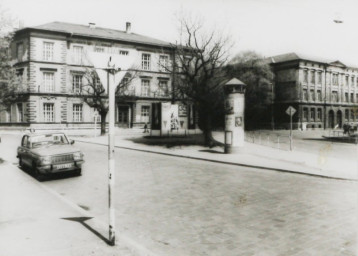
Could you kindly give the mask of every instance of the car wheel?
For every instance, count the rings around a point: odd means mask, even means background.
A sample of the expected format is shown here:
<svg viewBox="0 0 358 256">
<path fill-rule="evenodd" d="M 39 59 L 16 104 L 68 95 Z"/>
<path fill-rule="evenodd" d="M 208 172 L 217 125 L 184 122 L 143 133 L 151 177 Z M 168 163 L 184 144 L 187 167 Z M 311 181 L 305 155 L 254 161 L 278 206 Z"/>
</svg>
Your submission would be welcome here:
<svg viewBox="0 0 358 256">
<path fill-rule="evenodd" d="M 19 165 L 22 169 L 24 166 L 24 165 L 21 157 L 19 157 Z"/>
<path fill-rule="evenodd" d="M 44 177 L 43 178 L 43 174 L 41 174 L 37 168 L 37 166 L 35 162 L 32 164 L 32 170 L 35 176 L 35 177 L 38 181 L 42 181 Z"/>
<path fill-rule="evenodd" d="M 75 171 L 75 175 L 77 176 L 81 176 L 82 175 L 82 171 L 83 170 L 79 169 Z"/>
</svg>

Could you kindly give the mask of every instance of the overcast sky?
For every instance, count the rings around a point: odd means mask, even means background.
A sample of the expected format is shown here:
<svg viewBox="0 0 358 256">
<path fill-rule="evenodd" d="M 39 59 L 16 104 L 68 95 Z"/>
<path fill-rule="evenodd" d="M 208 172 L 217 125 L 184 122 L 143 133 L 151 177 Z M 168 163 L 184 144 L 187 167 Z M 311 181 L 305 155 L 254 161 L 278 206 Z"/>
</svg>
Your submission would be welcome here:
<svg viewBox="0 0 358 256">
<path fill-rule="evenodd" d="M 254 50 L 265 56 L 269 56 L 291 52 L 295 52 L 335 60 L 340 60 L 346 64 L 358 67 L 358 1 L 354 0 L 125 0 L 0 0 L 1 9 L 6 9 L 8 13 L 24 22 L 25 26 L 35 26 L 54 21 L 59 21 L 82 24 L 93 22 L 102 27 L 124 30 L 126 21 L 132 22 L 132 32 L 142 34 L 174 43 L 178 36 L 178 23 L 175 15 L 182 10 L 202 17 L 208 26 L 214 26 L 230 34 L 235 45 L 232 51 L 233 55 L 243 50 Z M 339 24 L 333 21 L 338 18 L 344 21 Z"/>
</svg>

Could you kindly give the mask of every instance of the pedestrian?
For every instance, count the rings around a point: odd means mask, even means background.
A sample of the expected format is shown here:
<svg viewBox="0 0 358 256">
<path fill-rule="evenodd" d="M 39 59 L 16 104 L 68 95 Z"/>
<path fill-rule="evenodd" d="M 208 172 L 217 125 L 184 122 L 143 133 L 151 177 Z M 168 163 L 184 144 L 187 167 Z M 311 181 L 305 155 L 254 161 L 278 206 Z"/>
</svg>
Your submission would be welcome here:
<svg viewBox="0 0 358 256">
<path fill-rule="evenodd" d="M 149 133 L 148 127 L 146 122 L 145 124 L 144 126 L 144 130 L 143 133 L 147 133 L 148 132 Z"/>
</svg>

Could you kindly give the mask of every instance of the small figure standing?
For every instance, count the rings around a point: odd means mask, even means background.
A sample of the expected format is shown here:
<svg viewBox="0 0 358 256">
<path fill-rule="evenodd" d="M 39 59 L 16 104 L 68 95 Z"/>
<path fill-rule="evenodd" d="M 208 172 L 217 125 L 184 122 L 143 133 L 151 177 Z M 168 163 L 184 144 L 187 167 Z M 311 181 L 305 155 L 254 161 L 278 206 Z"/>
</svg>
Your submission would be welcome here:
<svg viewBox="0 0 358 256">
<path fill-rule="evenodd" d="M 144 130 L 143 133 L 149 133 L 147 122 L 144 126 Z"/>
</svg>

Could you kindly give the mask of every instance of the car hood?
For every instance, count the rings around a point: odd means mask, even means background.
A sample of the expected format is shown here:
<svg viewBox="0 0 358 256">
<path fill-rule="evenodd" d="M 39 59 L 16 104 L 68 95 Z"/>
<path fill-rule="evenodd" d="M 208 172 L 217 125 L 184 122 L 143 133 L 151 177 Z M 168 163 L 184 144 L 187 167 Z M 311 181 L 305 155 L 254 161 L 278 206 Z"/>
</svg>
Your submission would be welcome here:
<svg viewBox="0 0 358 256">
<path fill-rule="evenodd" d="M 78 148 L 74 147 L 71 145 L 48 145 L 50 146 L 46 146 L 33 149 L 31 151 L 36 154 L 40 156 L 47 156 L 65 154 L 69 154 L 80 151 Z"/>
</svg>

